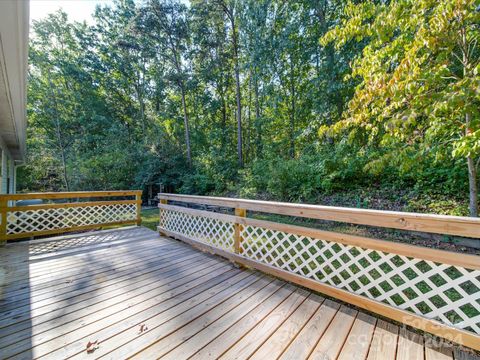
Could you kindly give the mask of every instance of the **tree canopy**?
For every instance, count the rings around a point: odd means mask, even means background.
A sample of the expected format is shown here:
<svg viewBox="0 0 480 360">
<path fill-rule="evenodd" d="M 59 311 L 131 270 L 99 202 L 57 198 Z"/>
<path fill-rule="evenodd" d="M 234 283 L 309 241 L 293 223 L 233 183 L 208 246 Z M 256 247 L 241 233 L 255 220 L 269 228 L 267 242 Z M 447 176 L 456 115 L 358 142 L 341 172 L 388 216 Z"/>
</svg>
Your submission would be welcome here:
<svg viewBox="0 0 480 360">
<path fill-rule="evenodd" d="M 113 6 L 97 6 L 92 24 L 72 22 L 61 10 L 34 24 L 31 38 L 28 104 L 28 164 L 22 169 L 20 185 L 25 191 L 123 189 L 162 185 L 165 190 L 201 194 L 233 194 L 291 201 L 317 201 L 324 196 L 350 190 L 360 193 L 372 187 L 387 188 L 397 195 L 407 188 L 417 195 L 445 196 L 456 201 L 455 209 L 443 207 L 441 212 L 476 215 L 480 145 L 480 51 L 478 46 L 480 13 L 476 0 L 405 0 L 352 2 L 325 0 L 217 0 L 184 2 L 171 0 L 117 0 Z"/>
</svg>

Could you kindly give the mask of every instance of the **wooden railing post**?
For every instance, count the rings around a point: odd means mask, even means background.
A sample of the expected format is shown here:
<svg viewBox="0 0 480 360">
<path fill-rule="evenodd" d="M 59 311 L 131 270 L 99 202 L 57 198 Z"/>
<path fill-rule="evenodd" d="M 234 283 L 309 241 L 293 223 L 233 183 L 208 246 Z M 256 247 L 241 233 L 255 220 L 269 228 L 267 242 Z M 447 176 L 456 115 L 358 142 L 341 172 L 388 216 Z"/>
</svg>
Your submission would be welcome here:
<svg viewBox="0 0 480 360">
<path fill-rule="evenodd" d="M 136 203 L 136 216 L 137 214 L 136 222 L 137 226 L 140 226 L 142 222 L 141 214 L 142 194 L 140 191 L 138 193 L 137 191 L 135 195 Z"/>
<path fill-rule="evenodd" d="M 8 201 L 5 197 L 1 197 L 0 200 L 0 222 L 1 220 L 0 227 L 0 246 L 4 246 L 6 244 L 7 236 L 7 213 Z"/>
<path fill-rule="evenodd" d="M 241 232 L 243 227 L 244 226 L 236 222 L 234 225 L 234 251 L 237 255 L 241 253 L 241 243 L 243 239 L 242 240 Z M 240 208 L 235 208 L 235 216 L 240 217 L 246 217 L 246 209 Z"/>
</svg>

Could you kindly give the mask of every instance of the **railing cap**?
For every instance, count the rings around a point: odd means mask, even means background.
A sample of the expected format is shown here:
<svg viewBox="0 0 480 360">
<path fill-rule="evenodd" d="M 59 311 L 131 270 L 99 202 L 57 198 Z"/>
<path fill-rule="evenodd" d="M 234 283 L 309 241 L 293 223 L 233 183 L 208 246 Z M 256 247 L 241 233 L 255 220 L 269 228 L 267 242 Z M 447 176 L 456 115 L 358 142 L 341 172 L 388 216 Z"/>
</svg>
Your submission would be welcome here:
<svg viewBox="0 0 480 360">
<path fill-rule="evenodd" d="M 424 232 L 480 238 L 480 218 L 453 216 L 448 215 L 426 214 L 365 209 L 306 204 L 269 201 L 202 196 L 159 193 L 158 197 L 162 200 L 171 200 L 183 202 L 239 208 L 254 211 L 292 216 L 350 223 L 355 224 Z"/>
<path fill-rule="evenodd" d="M 73 198 L 102 197 L 125 196 L 134 196 L 142 194 L 142 190 L 113 190 L 111 191 L 86 191 L 64 192 L 54 192 L 32 193 L 6 194 L 0 194 L 0 201 L 11 200 L 34 199 L 56 199 Z"/>
</svg>

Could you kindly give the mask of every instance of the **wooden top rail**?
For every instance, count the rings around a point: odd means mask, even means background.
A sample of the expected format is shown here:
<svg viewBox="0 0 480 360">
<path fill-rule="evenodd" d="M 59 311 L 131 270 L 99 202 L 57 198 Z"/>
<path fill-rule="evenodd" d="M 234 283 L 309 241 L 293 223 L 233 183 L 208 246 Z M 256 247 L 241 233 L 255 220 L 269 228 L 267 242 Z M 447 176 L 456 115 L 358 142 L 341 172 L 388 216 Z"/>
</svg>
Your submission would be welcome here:
<svg viewBox="0 0 480 360">
<path fill-rule="evenodd" d="M 327 206 L 267 201 L 213 197 L 159 193 L 159 199 L 189 203 L 212 205 L 234 208 L 241 208 L 246 210 L 300 217 L 333 221 L 397 229 L 469 237 L 480 238 L 480 218 L 427 214 L 375 210 Z"/>
<path fill-rule="evenodd" d="M 132 190 L 126 191 L 123 190 L 119 191 L 87 191 L 65 192 L 53 192 L 35 193 L 13 194 L 0 194 L 0 200 L 15 200 L 38 199 L 55 199 L 78 198 L 107 197 L 126 196 L 141 196 L 142 192 L 141 190 Z"/>
</svg>

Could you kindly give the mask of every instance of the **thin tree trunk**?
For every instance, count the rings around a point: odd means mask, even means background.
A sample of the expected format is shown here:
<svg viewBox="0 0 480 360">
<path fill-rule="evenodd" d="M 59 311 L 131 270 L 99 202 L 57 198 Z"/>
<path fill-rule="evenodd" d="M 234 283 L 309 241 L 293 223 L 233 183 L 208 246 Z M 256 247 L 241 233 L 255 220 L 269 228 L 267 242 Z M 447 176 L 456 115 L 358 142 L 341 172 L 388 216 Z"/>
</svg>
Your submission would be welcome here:
<svg viewBox="0 0 480 360">
<path fill-rule="evenodd" d="M 183 73 L 181 55 L 179 55 L 178 50 L 178 46 L 169 34 L 168 36 L 168 40 L 173 57 L 173 64 L 176 70 L 177 74 L 179 78 L 178 85 L 181 91 L 181 96 L 183 112 L 184 122 L 185 136 L 185 140 L 187 155 L 187 163 L 189 167 L 192 165 L 191 148 L 190 141 L 189 118 L 186 103 L 186 95 L 184 82 L 182 77 Z"/>
<path fill-rule="evenodd" d="M 470 216 L 474 217 L 478 217 L 478 198 L 477 175 L 477 171 L 472 157 L 468 155 L 467 159 L 469 179 L 469 204 Z"/>
<path fill-rule="evenodd" d="M 236 103 L 237 109 L 236 113 L 237 127 L 237 146 L 238 164 L 241 169 L 244 165 L 243 154 L 242 131 L 242 119 L 241 96 L 240 71 L 239 69 L 238 48 L 237 32 L 235 24 L 235 18 L 233 9 L 229 9 L 224 2 L 220 2 L 220 4 L 228 18 L 229 18 L 232 30 L 233 57 L 236 86 Z"/>
<path fill-rule="evenodd" d="M 290 68 L 291 74 L 290 72 L 291 97 L 291 105 L 290 128 L 290 157 L 293 158 L 295 157 L 295 114 L 296 108 L 295 97 L 296 95 L 295 90 L 295 86 L 294 67 L 292 58 L 290 58 Z"/>
<path fill-rule="evenodd" d="M 478 194 L 477 175 L 477 171 L 476 166 L 473 159 L 470 154 L 467 158 L 468 173 L 469 183 L 469 209 L 471 217 L 478 217 Z M 463 63 L 463 75 L 465 79 L 469 76 L 468 72 L 469 66 L 468 45 L 467 41 L 466 30 L 463 28 L 461 32 L 462 53 L 463 57 L 462 61 Z M 465 116 L 465 133 L 468 137 L 471 131 L 470 127 L 471 123 L 471 116 L 468 112 Z"/>
<path fill-rule="evenodd" d="M 66 160 L 66 156 L 60 129 L 60 126 L 58 122 L 58 118 L 55 121 L 56 132 L 57 138 L 58 144 L 59 142 L 61 160 L 62 164 L 62 172 L 65 188 L 67 192 L 70 191 L 70 186 L 68 178 Z M 57 114 L 57 109 L 56 112 Z"/>
<path fill-rule="evenodd" d="M 60 150 L 60 155 L 62 166 L 62 174 L 64 182 L 65 189 L 68 193 L 70 190 L 70 186 L 68 178 L 67 168 L 66 161 L 65 147 L 63 142 L 63 138 L 61 132 L 59 120 L 59 113 L 57 101 L 56 96 L 53 85 L 51 82 L 50 78 L 48 79 L 50 87 L 52 99 L 54 105 L 55 115 L 55 131 L 58 143 Z"/>
<path fill-rule="evenodd" d="M 226 131 L 227 117 L 227 105 L 223 93 L 221 97 L 222 107 L 222 113 L 221 132 L 222 132 L 221 143 L 222 150 L 224 150 L 227 142 L 226 139 L 227 129 Z"/>
<path fill-rule="evenodd" d="M 186 98 L 184 86 L 182 82 L 180 82 L 181 94 L 183 111 L 184 115 L 184 120 L 185 138 L 187 153 L 187 162 L 190 167 L 192 163 L 191 153 L 190 136 L 189 124 L 189 121 L 186 103 Z"/>
<path fill-rule="evenodd" d="M 469 211 L 471 217 L 478 217 L 478 196 L 477 173 L 477 169 L 474 160 L 471 156 L 467 156 L 468 173 L 469 183 Z M 468 136 L 470 129 L 470 114 L 466 114 L 465 118 L 466 128 L 466 133 Z"/>
<path fill-rule="evenodd" d="M 63 147 L 62 146 L 61 153 L 62 165 L 64 181 L 65 187 L 67 192 L 71 191 L 70 190 L 70 186 L 68 178 L 66 160 L 65 151 Z"/>
<path fill-rule="evenodd" d="M 236 90 L 237 119 L 237 150 L 239 167 L 241 168 L 244 166 L 243 157 L 242 131 L 242 120 L 241 97 L 240 82 L 239 73 L 238 56 L 236 46 L 236 36 L 234 36 L 235 40 L 234 41 L 235 70 Z"/>
<path fill-rule="evenodd" d="M 257 135 L 256 139 L 257 147 L 257 157 L 261 158 L 262 154 L 263 147 L 262 140 L 262 125 L 260 117 L 260 112 L 259 93 L 257 69 L 255 66 L 254 84 L 255 102 L 255 120 Z"/>
<path fill-rule="evenodd" d="M 251 148 L 251 122 L 252 94 L 252 80 L 250 75 L 248 90 L 248 104 L 247 111 L 248 109 L 247 118 L 247 124 L 245 144 L 245 160 L 247 164 L 249 160 L 252 157 L 251 154 L 252 153 Z"/>
</svg>

